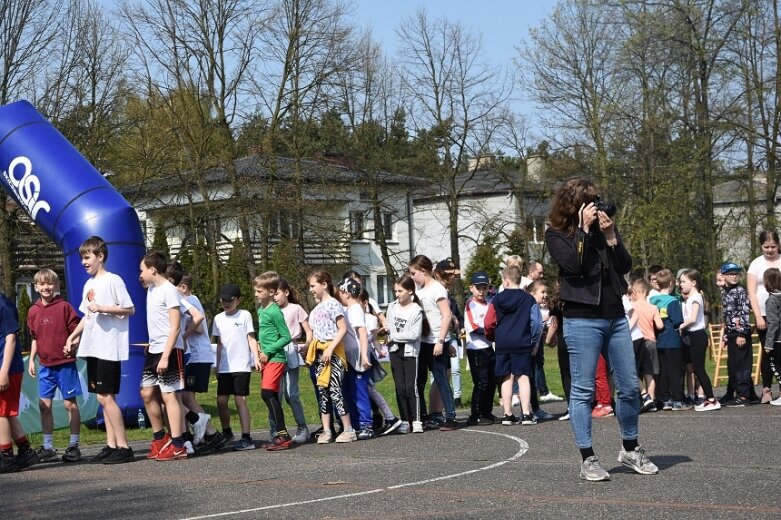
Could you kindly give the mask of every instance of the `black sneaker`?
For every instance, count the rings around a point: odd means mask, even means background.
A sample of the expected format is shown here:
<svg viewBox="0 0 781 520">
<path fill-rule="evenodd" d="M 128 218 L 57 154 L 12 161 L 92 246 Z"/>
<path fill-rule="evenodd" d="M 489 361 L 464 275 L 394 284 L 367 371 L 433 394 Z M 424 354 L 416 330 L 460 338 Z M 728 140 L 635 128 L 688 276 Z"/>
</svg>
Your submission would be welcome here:
<svg viewBox="0 0 781 520">
<path fill-rule="evenodd" d="M 441 431 L 452 431 L 457 430 L 459 426 L 457 421 L 454 419 L 449 419 L 442 423 L 442 424 L 439 429 Z"/>
<path fill-rule="evenodd" d="M 72 445 L 67 447 L 62 457 L 62 461 L 67 462 L 76 462 L 82 460 L 82 455 L 78 445 Z"/>
<path fill-rule="evenodd" d="M 117 448 L 112 448 L 109 446 L 104 446 L 101 451 L 90 459 L 88 463 L 101 463 L 114 452 Z"/>
<path fill-rule="evenodd" d="M 394 417 L 394 418 L 386 421 L 384 427 L 379 433 L 380 436 L 384 436 L 393 432 L 397 430 L 404 423 L 398 418 Z"/>
<path fill-rule="evenodd" d="M 521 424 L 524 425 L 535 425 L 537 424 L 537 420 L 534 416 L 533 414 L 523 414 L 521 420 Z"/>
<path fill-rule="evenodd" d="M 12 453 L 8 454 L 4 453 L 0 453 L 0 474 L 7 473 L 11 473 L 21 471 L 22 467 L 19 463 L 19 461 L 16 456 Z"/>
<path fill-rule="evenodd" d="M 497 420 L 498 422 L 498 418 L 493 415 L 488 416 L 479 417 L 480 425 L 493 425 Z"/>
<path fill-rule="evenodd" d="M 735 399 L 734 395 L 725 394 L 723 397 L 719 399 L 719 403 L 722 405 L 726 405 L 731 402 L 735 400 Z"/>
<path fill-rule="evenodd" d="M 224 448 L 228 445 L 229 439 L 221 432 L 216 430 L 215 434 L 206 441 L 211 451 L 218 451 Z"/>
<path fill-rule="evenodd" d="M 744 407 L 749 404 L 750 404 L 748 400 L 746 399 L 741 398 L 737 398 L 732 401 L 726 403 L 727 408 L 728 407 Z"/>
<path fill-rule="evenodd" d="M 440 420 L 435 418 L 430 418 L 432 419 L 427 420 L 424 425 L 425 429 L 431 430 L 435 430 L 440 428 L 443 424 L 443 421 Z"/>
<path fill-rule="evenodd" d="M 112 451 L 110 455 L 103 460 L 103 464 L 120 464 L 134 461 L 134 454 L 132 448 L 123 448 L 119 447 Z"/>
<path fill-rule="evenodd" d="M 512 425 L 516 425 L 519 424 L 519 420 L 514 414 L 512 415 L 504 415 L 503 419 L 502 420 L 502 425 L 508 426 Z"/>
<path fill-rule="evenodd" d="M 39 461 L 43 463 L 46 462 L 54 462 L 60 460 L 59 452 L 54 448 L 45 448 L 44 446 L 40 446 L 36 451 Z"/>
<path fill-rule="evenodd" d="M 33 449 L 28 446 L 24 449 L 19 450 L 16 456 L 20 469 L 23 469 L 33 465 L 39 463 L 40 461 L 37 454 Z"/>
</svg>

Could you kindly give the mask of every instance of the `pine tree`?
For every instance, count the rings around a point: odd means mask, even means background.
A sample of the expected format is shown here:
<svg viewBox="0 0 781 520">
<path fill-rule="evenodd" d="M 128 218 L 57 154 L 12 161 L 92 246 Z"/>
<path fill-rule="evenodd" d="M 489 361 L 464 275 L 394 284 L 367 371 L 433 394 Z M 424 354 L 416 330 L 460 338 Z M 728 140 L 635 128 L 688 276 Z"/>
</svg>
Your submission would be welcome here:
<svg viewBox="0 0 781 520">
<path fill-rule="evenodd" d="M 255 312 L 255 308 L 254 291 L 245 262 L 245 246 L 240 238 L 236 238 L 233 242 L 225 267 L 221 271 L 221 284 L 233 283 L 239 286 L 241 291 L 241 301 L 239 308 L 247 310 L 254 316 Z"/>
<path fill-rule="evenodd" d="M 464 280 L 467 284 L 474 273 L 481 271 L 485 271 L 490 278 L 493 285 L 498 285 L 500 280 L 500 267 L 501 261 L 498 250 L 497 237 L 491 234 L 486 234 L 482 242 L 477 247 L 474 254 L 467 267 Z"/>
<path fill-rule="evenodd" d="M 163 253 L 167 259 L 170 255 L 170 251 L 166 236 L 165 228 L 162 221 L 155 222 L 155 226 L 152 245 L 151 249 L 158 252 Z"/>
<path fill-rule="evenodd" d="M 27 318 L 31 305 L 31 301 L 26 286 L 20 292 L 18 306 L 19 322 L 20 326 L 19 335 L 19 340 L 23 351 L 29 351 L 31 344 L 31 339 L 26 325 L 27 323 Z"/>
</svg>

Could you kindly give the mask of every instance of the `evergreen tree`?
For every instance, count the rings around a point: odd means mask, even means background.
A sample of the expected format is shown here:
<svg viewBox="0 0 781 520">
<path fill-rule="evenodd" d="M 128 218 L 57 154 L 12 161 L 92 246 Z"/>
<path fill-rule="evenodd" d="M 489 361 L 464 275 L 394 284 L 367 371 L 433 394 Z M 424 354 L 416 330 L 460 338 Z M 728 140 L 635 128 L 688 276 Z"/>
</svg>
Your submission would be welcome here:
<svg viewBox="0 0 781 520">
<path fill-rule="evenodd" d="M 485 271 L 490 278 L 493 285 L 499 285 L 501 279 L 500 274 L 500 269 L 501 259 L 499 255 L 499 247 L 497 243 L 497 237 L 491 233 L 484 236 L 483 240 L 477 247 L 474 255 L 471 259 L 466 269 L 465 276 L 465 283 L 469 283 L 473 274 L 479 271 Z"/>
<path fill-rule="evenodd" d="M 295 242 L 290 239 L 282 239 L 274 246 L 272 258 L 269 265 L 272 270 L 278 273 L 280 277 L 286 279 L 291 286 L 301 287 L 302 283 L 302 279 L 307 275 L 297 266 L 296 259 Z"/>
<path fill-rule="evenodd" d="M 236 238 L 232 243 L 232 247 L 225 266 L 221 271 L 221 284 L 233 283 L 239 286 L 241 290 L 241 301 L 239 308 L 247 310 L 254 316 L 255 312 L 254 288 L 244 261 L 245 257 L 245 247 L 240 238 Z"/>
<path fill-rule="evenodd" d="M 27 318 L 31 305 L 31 301 L 26 286 L 20 291 L 18 306 L 19 322 L 20 326 L 19 335 L 19 340 L 23 351 L 29 351 L 31 346 L 31 340 L 27 326 Z"/>
<path fill-rule="evenodd" d="M 151 247 L 152 251 L 156 251 L 164 254 L 166 258 L 170 258 L 170 249 L 167 240 L 165 228 L 162 220 L 158 220 L 155 224 L 152 246 Z"/>
</svg>

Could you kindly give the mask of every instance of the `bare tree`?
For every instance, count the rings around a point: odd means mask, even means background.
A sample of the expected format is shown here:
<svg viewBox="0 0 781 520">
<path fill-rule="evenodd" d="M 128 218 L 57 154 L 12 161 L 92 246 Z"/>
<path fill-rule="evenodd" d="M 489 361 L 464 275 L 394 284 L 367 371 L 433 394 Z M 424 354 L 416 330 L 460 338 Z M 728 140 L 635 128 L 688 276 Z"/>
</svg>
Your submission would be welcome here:
<svg viewBox="0 0 781 520">
<path fill-rule="evenodd" d="M 459 173 L 464 172 L 468 156 L 476 157 L 490 149 L 490 140 L 503 119 L 503 106 L 510 96 L 512 88 L 507 74 L 502 73 L 483 58 L 480 38 L 458 23 L 445 19 L 432 20 L 422 8 L 413 16 L 406 18 L 397 29 L 400 45 L 403 84 L 410 97 L 410 114 L 417 131 L 424 130 L 432 132 L 438 140 L 439 164 L 435 172 L 436 181 L 445 196 L 449 217 L 450 255 L 454 262 L 460 264 L 459 237 L 459 196 L 462 186 L 469 178 L 459 178 Z M 455 287 L 457 297 L 461 296 L 461 287 Z"/>
<path fill-rule="evenodd" d="M 45 59 L 50 48 L 58 33 L 59 3 L 45 0 L 4 0 L 0 5 L 0 106 L 25 97 L 33 90 L 38 71 L 45 66 Z M 3 280 L 3 291 L 12 298 L 15 296 L 15 276 L 12 261 L 12 232 L 14 224 L 14 214 L 18 209 L 15 205 L 9 204 L 10 199 L 3 195 L 0 213 L 0 274 Z M 1 165 L 4 170 L 8 165 Z"/>
</svg>

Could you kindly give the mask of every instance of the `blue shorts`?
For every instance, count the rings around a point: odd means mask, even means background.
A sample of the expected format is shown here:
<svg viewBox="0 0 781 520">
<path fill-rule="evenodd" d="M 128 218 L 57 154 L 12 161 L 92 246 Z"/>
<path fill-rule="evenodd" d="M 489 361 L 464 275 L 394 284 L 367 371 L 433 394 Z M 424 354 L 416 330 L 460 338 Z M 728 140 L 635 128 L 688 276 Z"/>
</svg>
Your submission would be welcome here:
<svg viewBox="0 0 781 520">
<path fill-rule="evenodd" d="M 523 375 L 527 376 L 531 376 L 532 365 L 531 360 L 531 351 L 520 353 L 496 353 L 496 363 L 495 376 L 500 377 L 510 375 L 519 376 Z"/>
<path fill-rule="evenodd" d="M 67 364 L 58 365 L 51 367 L 40 366 L 37 377 L 39 381 L 39 398 L 53 399 L 58 388 L 64 400 L 72 399 L 82 395 L 81 383 L 79 378 L 79 374 L 76 363 L 65 363 Z"/>
</svg>

